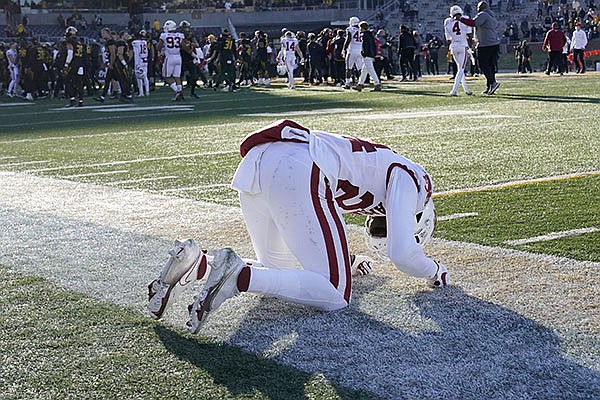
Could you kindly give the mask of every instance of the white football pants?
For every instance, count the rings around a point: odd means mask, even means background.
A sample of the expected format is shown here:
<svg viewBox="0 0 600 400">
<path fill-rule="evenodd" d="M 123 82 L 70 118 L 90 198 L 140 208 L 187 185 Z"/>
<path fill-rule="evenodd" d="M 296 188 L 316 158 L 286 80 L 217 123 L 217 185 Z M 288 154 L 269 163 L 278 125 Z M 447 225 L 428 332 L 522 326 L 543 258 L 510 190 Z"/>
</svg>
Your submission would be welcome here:
<svg viewBox="0 0 600 400">
<path fill-rule="evenodd" d="M 294 69 L 295 71 L 297 65 L 296 58 L 295 54 L 286 54 L 285 59 L 285 63 L 287 71 L 288 81 L 288 87 L 291 88 L 295 87 L 294 73 Z"/>
<path fill-rule="evenodd" d="M 345 57 L 346 71 L 346 84 L 350 85 L 351 81 L 351 72 L 354 66 L 356 67 L 357 71 L 361 71 L 363 67 L 364 61 L 362 54 L 360 49 L 358 50 L 349 50 Z"/>
<path fill-rule="evenodd" d="M 465 76 L 465 68 L 467 61 L 468 54 L 467 47 L 461 46 L 460 45 L 455 47 L 451 45 L 450 49 L 455 62 L 457 66 L 457 73 L 455 78 L 453 87 L 451 93 L 456 93 L 459 85 L 463 85 L 462 86 L 465 92 L 469 92 Z"/>
<path fill-rule="evenodd" d="M 364 84 L 366 80 L 367 75 L 370 75 L 376 85 L 380 84 L 380 80 L 375 70 L 374 65 L 374 59 L 370 57 L 363 57 L 364 62 L 359 79 L 359 84 Z"/>
<path fill-rule="evenodd" d="M 269 148 L 262 154 L 258 168 L 261 191 L 256 194 L 240 192 L 241 209 L 258 259 L 266 268 L 252 267 L 248 291 L 266 295 L 328 311 L 336 310 L 345 307 L 349 304 L 351 293 L 350 257 L 347 239 L 347 229 L 340 210 L 333 198 L 333 192 L 326 179 L 310 157 L 307 143 L 276 142 L 268 144 Z M 298 261 L 303 269 L 297 269 Z"/>
</svg>

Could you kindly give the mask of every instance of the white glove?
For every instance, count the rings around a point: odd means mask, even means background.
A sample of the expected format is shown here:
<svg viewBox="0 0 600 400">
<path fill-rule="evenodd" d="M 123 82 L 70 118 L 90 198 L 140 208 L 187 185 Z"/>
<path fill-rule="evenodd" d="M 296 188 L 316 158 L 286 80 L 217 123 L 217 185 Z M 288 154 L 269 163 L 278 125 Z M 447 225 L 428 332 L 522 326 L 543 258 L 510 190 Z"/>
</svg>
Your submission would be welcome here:
<svg viewBox="0 0 600 400">
<path fill-rule="evenodd" d="M 351 272 L 352 276 L 358 276 L 365 275 L 369 274 L 372 270 L 374 262 L 374 260 L 369 257 L 360 255 L 351 255 Z"/>
</svg>

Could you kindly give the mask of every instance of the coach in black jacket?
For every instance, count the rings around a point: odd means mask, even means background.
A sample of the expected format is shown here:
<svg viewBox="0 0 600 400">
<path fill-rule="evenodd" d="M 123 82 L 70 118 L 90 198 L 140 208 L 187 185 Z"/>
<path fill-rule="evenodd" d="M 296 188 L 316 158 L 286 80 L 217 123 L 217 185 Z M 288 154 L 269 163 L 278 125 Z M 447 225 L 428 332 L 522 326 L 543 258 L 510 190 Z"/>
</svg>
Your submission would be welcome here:
<svg viewBox="0 0 600 400">
<path fill-rule="evenodd" d="M 374 68 L 374 62 L 376 54 L 376 45 L 373 33 L 369 29 L 369 24 L 365 21 L 361 21 L 359 25 L 362 37 L 362 54 L 364 61 L 359 80 L 359 82 L 353 89 L 360 91 L 364 88 L 364 84 L 368 75 L 370 75 L 375 84 L 373 91 L 381 91 L 381 87 L 380 80 Z"/>
</svg>

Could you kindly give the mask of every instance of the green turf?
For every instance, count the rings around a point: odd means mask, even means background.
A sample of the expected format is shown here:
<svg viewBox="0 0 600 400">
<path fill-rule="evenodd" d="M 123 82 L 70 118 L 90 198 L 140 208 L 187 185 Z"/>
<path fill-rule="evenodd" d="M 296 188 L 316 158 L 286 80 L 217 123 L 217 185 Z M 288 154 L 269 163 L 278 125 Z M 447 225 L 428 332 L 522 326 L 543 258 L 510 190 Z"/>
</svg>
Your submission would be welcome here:
<svg viewBox="0 0 600 400">
<path fill-rule="evenodd" d="M 5 399 L 178 399 L 182 398 L 205 399 L 365 399 L 372 398 L 367 393 L 336 387 L 319 375 L 312 375 L 242 351 L 231 346 L 209 342 L 200 337 L 165 327 L 131 310 L 100 302 L 83 295 L 57 288 L 53 283 L 39 278 L 24 276 L 0 267 L 3 277 L 0 288 L 3 294 L 0 300 L 3 316 L 0 322 L 0 346 L 3 361 L 0 370 L 0 398 Z"/>
</svg>

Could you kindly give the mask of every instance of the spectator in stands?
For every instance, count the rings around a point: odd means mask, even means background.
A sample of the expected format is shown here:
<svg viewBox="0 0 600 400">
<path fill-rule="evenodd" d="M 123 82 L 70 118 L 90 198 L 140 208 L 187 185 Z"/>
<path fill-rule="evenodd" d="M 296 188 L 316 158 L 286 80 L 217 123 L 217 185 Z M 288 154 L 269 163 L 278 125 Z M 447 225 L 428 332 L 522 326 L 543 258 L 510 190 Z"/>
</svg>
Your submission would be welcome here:
<svg viewBox="0 0 600 400">
<path fill-rule="evenodd" d="M 59 13 L 58 18 L 57 16 L 57 21 L 58 23 L 61 28 L 66 28 L 66 23 L 65 19 L 63 15 Z"/>
<path fill-rule="evenodd" d="M 567 42 L 567 39 L 563 31 L 559 29 L 558 23 L 554 22 L 551 29 L 547 32 L 542 47 L 542 51 L 548 52 L 548 66 L 545 72 L 546 76 L 550 74 L 555 68 L 561 76 L 564 72 L 562 58 L 562 54 L 563 48 Z"/>
<path fill-rule="evenodd" d="M 478 12 L 474 19 L 467 18 L 463 16 L 460 21 L 469 26 L 475 27 L 475 34 L 477 41 L 477 53 L 479 68 L 486 78 L 486 89 L 483 94 L 491 95 L 497 90 L 500 85 L 496 80 L 495 76 L 499 52 L 500 39 L 498 33 L 498 21 L 490 9 L 487 1 L 479 1 L 477 8 Z"/>
</svg>

